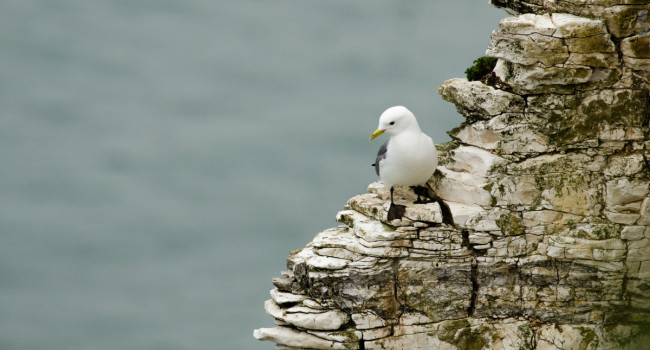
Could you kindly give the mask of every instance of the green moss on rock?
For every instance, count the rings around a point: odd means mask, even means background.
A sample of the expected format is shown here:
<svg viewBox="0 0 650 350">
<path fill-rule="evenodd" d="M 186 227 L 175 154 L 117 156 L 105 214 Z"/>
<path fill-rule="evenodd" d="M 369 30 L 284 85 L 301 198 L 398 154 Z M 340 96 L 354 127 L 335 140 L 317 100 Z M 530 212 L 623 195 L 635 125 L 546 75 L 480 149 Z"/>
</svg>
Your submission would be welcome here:
<svg viewBox="0 0 650 350">
<path fill-rule="evenodd" d="M 587 349 L 598 345 L 598 338 L 594 330 L 587 328 L 583 328 L 579 330 L 582 337 L 582 339 L 580 343 L 580 349 Z M 595 342 L 595 344 L 591 344 Z"/>
<path fill-rule="evenodd" d="M 518 337 L 522 340 L 522 344 L 519 348 L 519 350 L 526 350 L 534 348 L 534 340 L 535 334 L 533 329 L 530 324 L 523 324 L 517 327 L 517 331 Z"/>
<path fill-rule="evenodd" d="M 501 229 L 501 232 L 505 235 L 519 235 L 524 233 L 525 229 L 522 218 L 520 216 L 513 213 L 509 213 L 500 216 L 496 221 L 497 226 Z"/>
<path fill-rule="evenodd" d="M 589 139 L 597 139 L 601 130 L 611 127 L 633 127 L 642 128 L 645 120 L 644 112 L 647 105 L 647 98 L 641 91 L 625 90 L 620 90 L 607 94 L 611 101 L 606 101 L 603 96 L 592 95 L 577 97 L 581 104 L 573 111 L 550 111 L 547 117 L 549 141 L 558 146 L 568 145 Z"/>
<path fill-rule="evenodd" d="M 474 81 L 479 80 L 491 72 L 494 68 L 498 59 L 490 57 L 484 56 L 473 61 L 474 64 L 465 70 L 466 77 L 470 81 Z"/>
<path fill-rule="evenodd" d="M 441 340 L 454 345 L 458 347 L 458 349 L 475 350 L 480 350 L 486 348 L 491 343 L 484 337 L 490 335 L 490 329 L 487 327 L 482 326 L 482 327 L 473 328 L 467 327 L 461 328 L 457 330 L 448 330 L 442 331 L 438 334 L 438 338 Z"/>
<path fill-rule="evenodd" d="M 627 43 L 632 54 L 636 58 L 650 58 L 650 36 L 646 35 L 642 36 L 636 36 L 628 39 Z"/>
</svg>

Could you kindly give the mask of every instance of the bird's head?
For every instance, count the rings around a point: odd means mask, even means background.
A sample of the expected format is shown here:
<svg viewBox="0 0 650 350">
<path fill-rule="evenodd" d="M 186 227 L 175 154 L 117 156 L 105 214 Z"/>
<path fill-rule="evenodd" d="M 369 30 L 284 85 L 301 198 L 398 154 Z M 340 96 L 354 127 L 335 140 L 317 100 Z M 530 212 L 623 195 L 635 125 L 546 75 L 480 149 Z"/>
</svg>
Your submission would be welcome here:
<svg viewBox="0 0 650 350">
<path fill-rule="evenodd" d="M 382 134 L 386 133 L 391 136 L 397 135 L 403 131 L 411 129 L 420 130 L 416 119 L 413 113 L 403 106 L 395 106 L 388 109 L 381 114 L 377 130 L 371 135 L 370 140 L 372 140 Z"/>
</svg>

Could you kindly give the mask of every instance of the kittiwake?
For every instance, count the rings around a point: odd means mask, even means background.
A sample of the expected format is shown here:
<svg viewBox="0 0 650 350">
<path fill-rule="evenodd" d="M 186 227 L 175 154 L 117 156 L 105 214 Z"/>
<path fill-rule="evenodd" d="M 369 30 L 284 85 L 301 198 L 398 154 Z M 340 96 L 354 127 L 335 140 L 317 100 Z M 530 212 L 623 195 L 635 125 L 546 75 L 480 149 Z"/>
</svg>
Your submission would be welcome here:
<svg viewBox="0 0 650 350">
<path fill-rule="evenodd" d="M 393 200 L 394 186 L 415 186 L 414 191 L 419 197 L 414 203 L 426 203 L 430 201 L 423 201 L 419 195 L 429 197 L 427 189 L 423 187 L 435 171 L 438 163 L 438 154 L 432 139 L 422 132 L 413 113 L 403 106 L 396 106 L 388 109 L 381 114 L 377 130 L 371 135 L 370 141 L 384 133 L 391 136 L 380 148 L 374 166 L 377 174 L 385 186 L 390 188 L 391 202 L 387 217 L 389 221 L 402 218 L 406 207 L 402 205 L 396 205 Z"/>
</svg>

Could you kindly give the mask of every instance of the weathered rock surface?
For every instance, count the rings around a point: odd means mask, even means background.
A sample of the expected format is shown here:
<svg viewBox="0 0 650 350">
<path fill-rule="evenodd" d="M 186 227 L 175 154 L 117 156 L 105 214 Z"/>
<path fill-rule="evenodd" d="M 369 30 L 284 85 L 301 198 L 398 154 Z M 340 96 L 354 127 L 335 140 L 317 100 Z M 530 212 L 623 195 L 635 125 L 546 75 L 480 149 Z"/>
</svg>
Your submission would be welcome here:
<svg viewBox="0 0 650 350">
<path fill-rule="evenodd" d="M 287 270 L 276 280 L 265 310 L 275 319 L 278 327 L 254 331 L 257 339 L 274 341 L 279 349 L 647 349 L 650 339 L 650 157 L 650 22 L 647 18 L 650 0 L 491 0 L 515 16 L 502 20 L 489 43 L 487 54 L 499 59 L 490 83 L 453 79 L 443 83 L 438 92 L 467 119 L 450 133 L 454 141 L 439 146 L 440 166 L 428 184 L 446 204 L 413 205 L 414 195 L 407 187 L 396 189 L 397 202 L 408 206 L 404 220 L 386 221 L 389 193 L 380 182 L 369 185 L 368 193 L 355 196 L 336 217 L 342 225 L 319 233 L 310 244 L 288 256 Z M 450 210 L 454 223 L 443 220 L 445 211 Z"/>
</svg>

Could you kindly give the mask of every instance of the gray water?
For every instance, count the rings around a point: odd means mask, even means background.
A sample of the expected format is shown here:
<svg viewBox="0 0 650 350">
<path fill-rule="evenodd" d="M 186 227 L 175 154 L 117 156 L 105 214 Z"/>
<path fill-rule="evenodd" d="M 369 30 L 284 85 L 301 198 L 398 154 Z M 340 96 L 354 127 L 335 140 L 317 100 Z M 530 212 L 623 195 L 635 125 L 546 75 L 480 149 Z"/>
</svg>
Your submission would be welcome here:
<svg viewBox="0 0 650 350">
<path fill-rule="evenodd" d="M 424 131 L 440 143 L 449 140 L 445 132 L 463 120 L 435 91 L 445 79 L 460 77 L 475 58 L 483 55 L 491 33 L 506 13 L 488 6 L 487 1 L 377 0 L 268 1 L 236 0 L 4 0 L 0 5 L 0 349 L 272 349 L 272 344 L 255 341 L 252 329 L 273 324 L 263 309 L 273 277 L 278 276 L 290 251 L 302 247 L 321 230 L 335 225 L 334 216 L 351 196 L 364 192 L 375 177 L 371 164 L 381 141 L 367 142 L 382 110 L 401 103 L 415 112 Z"/>
</svg>

